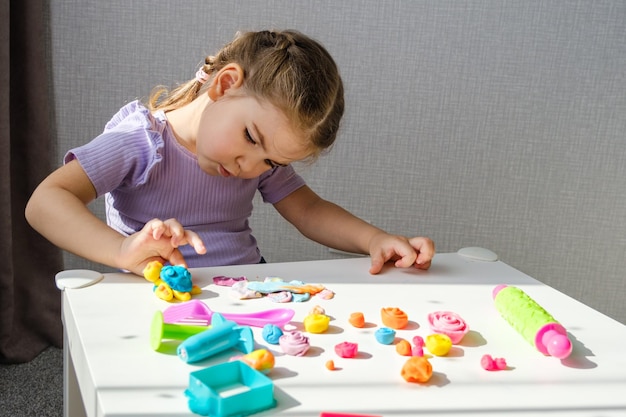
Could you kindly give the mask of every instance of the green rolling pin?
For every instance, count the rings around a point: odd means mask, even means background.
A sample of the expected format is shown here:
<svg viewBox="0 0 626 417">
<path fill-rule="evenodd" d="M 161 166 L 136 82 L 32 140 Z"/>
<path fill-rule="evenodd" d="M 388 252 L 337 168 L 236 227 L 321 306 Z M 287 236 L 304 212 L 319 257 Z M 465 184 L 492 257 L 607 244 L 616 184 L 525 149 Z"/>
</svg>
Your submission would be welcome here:
<svg viewBox="0 0 626 417">
<path fill-rule="evenodd" d="M 518 288 L 505 285 L 498 285 L 494 289 L 492 294 L 496 308 L 504 319 L 530 343 L 543 354 L 563 359 L 567 358 L 572 353 L 572 344 L 568 337 L 566 329 L 560 324 L 544 309 L 523 291 Z"/>
<path fill-rule="evenodd" d="M 163 339 L 180 340 L 184 340 L 196 334 L 206 331 L 210 327 L 202 326 L 164 323 L 163 313 L 160 311 L 155 311 L 151 325 L 150 339 L 151 347 L 156 351 L 158 351 L 162 345 Z"/>
</svg>

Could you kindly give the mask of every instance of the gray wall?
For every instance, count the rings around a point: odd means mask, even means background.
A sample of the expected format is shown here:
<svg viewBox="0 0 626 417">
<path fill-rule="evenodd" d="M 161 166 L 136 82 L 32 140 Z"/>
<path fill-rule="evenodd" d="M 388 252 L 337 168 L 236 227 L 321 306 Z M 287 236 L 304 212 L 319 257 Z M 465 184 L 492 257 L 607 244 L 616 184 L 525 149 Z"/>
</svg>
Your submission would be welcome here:
<svg viewBox="0 0 626 417">
<path fill-rule="evenodd" d="M 232 38 L 237 29 L 296 28 L 322 41 L 336 58 L 346 83 L 347 112 L 341 134 L 333 151 L 313 166 L 299 169 L 314 190 L 373 223 L 394 233 L 428 235 L 436 241 L 439 252 L 451 252 L 465 246 L 484 246 L 497 252 L 503 261 L 626 324 L 626 309 L 623 300 L 626 289 L 626 174 L 626 3 L 622 1 L 504 1 L 500 0 L 454 1 L 264 1 L 260 2 L 52 0 L 50 8 L 56 130 L 59 138 L 57 164 L 66 150 L 93 138 L 123 103 L 147 95 L 153 86 L 191 79 L 201 59 Z M 264 255 L 272 262 L 331 258 L 341 256 L 302 238 L 260 199 L 252 223 Z M 66 268 L 94 266 L 68 255 Z M 93 206 L 101 214 L 101 202 Z"/>
</svg>

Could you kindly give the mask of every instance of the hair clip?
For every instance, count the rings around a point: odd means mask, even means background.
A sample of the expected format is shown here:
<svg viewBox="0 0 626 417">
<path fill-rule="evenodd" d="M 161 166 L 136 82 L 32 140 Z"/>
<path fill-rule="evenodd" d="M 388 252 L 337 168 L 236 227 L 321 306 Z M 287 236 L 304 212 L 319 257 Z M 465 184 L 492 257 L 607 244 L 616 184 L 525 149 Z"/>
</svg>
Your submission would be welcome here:
<svg viewBox="0 0 626 417">
<path fill-rule="evenodd" d="M 195 77 L 197 82 L 198 81 L 200 84 L 204 84 L 207 81 L 209 80 L 209 76 L 203 69 L 199 69 L 196 73 Z"/>
</svg>

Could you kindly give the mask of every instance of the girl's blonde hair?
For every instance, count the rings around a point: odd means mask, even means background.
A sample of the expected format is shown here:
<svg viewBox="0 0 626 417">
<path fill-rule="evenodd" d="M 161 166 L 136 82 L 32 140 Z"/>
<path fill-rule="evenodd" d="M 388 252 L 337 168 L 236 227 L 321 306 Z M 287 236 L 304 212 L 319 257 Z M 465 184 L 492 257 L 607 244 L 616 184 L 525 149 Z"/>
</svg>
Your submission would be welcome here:
<svg viewBox="0 0 626 417">
<path fill-rule="evenodd" d="M 240 65 L 244 73 L 243 89 L 257 99 L 268 101 L 285 113 L 295 129 L 303 133 L 308 140 L 312 159 L 316 158 L 324 150 L 329 149 L 335 140 L 344 110 L 343 84 L 336 64 L 326 49 L 318 42 L 295 30 L 265 31 L 240 33 L 214 56 L 208 56 L 201 69 L 211 77 L 227 64 L 234 63 Z M 171 90 L 161 86 L 154 90 L 149 99 L 148 106 L 151 111 L 159 110 L 168 111 L 178 108 L 194 100 L 198 95 L 203 84 L 199 80 L 193 79 Z"/>
</svg>

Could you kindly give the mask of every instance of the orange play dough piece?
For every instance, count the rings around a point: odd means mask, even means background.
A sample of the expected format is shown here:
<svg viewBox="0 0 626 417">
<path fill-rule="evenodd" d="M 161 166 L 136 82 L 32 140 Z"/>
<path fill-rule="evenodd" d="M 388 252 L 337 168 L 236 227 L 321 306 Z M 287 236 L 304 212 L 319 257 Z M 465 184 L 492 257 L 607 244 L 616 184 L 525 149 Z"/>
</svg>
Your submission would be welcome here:
<svg viewBox="0 0 626 417">
<path fill-rule="evenodd" d="M 355 312 L 351 314 L 349 319 L 349 323 L 355 327 L 360 328 L 364 327 L 365 322 L 363 313 L 359 312 Z"/>
<path fill-rule="evenodd" d="M 398 353 L 403 356 L 411 356 L 412 354 L 412 348 L 410 344 L 407 340 L 402 339 L 402 340 L 397 343 L 396 348 L 397 353 Z"/>
<path fill-rule="evenodd" d="M 413 356 L 407 360 L 402 369 L 401 374 L 404 379 L 408 382 L 416 382 L 423 383 L 428 382 L 432 375 L 432 366 L 427 358 L 418 356 Z"/>
<path fill-rule="evenodd" d="M 400 309 L 396 307 L 381 308 L 381 318 L 384 325 L 391 328 L 396 329 L 401 329 L 405 327 L 408 323 L 408 317 L 406 313 Z"/>
</svg>

